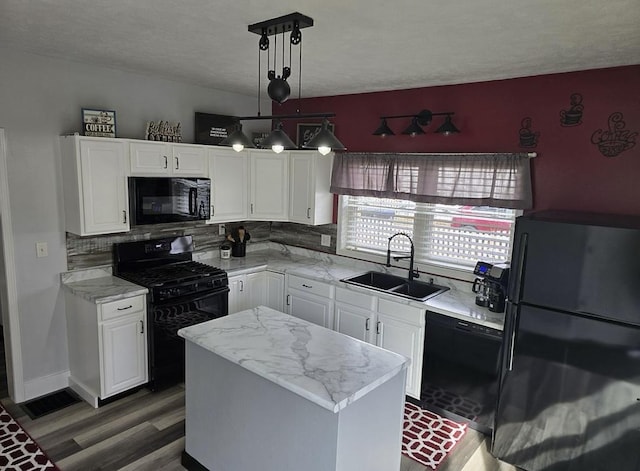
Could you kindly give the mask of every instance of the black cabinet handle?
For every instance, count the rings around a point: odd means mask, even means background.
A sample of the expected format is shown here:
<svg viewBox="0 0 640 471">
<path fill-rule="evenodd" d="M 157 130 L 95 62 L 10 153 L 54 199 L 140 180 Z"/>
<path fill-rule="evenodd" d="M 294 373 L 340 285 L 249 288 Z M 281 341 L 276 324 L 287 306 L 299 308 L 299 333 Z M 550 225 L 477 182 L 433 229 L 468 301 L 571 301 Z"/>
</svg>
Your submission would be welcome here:
<svg viewBox="0 0 640 471">
<path fill-rule="evenodd" d="M 141 329 L 140 332 L 142 334 L 144 334 L 144 321 L 142 320 L 140 320 Z"/>
<path fill-rule="evenodd" d="M 130 309 L 134 306 L 130 305 L 129 306 L 121 308 L 117 308 L 118 311 L 122 311 Z"/>
<path fill-rule="evenodd" d="M 311 285 L 303 284 L 302 283 L 302 287 L 307 288 L 312 288 L 312 287 Z"/>
<path fill-rule="evenodd" d="M 126 210 L 121 211 L 123 212 L 123 223 L 126 224 L 127 222 L 127 214 Z"/>
<path fill-rule="evenodd" d="M 179 158 L 177 155 L 175 158 L 176 162 L 176 166 L 175 169 L 178 170 L 179 170 Z"/>
<path fill-rule="evenodd" d="M 168 160 L 167 156 L 163 156 L 164 158 L 164 169 L 167 169 L 168 167 Z"/>
<path fill-rule="evenodd" d="M 368 331 L 370 330 L 370 320 L 372 319 L 368 318 L 367 318 L 365 322 L 365 330 Z"/>
</svg>

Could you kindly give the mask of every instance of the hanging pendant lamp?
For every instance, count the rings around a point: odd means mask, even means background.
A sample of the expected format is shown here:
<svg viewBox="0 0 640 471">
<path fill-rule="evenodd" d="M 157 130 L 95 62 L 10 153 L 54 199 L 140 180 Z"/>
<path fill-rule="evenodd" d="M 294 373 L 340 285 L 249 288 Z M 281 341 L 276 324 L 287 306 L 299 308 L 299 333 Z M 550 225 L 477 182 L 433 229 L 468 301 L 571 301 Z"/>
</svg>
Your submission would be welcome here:
<svg viewBox="0 0 640 471">
<path fill-rule="evenodd" d="M 230 146 L 237 152 L 241 152 L 245 148 L 253 148 L 255 147 L 253 143 L 250 138 L 245 135 L 242 130 L 242 124 L 238 123 L 235 130 L 228 136 L 219 143 L 219 145 L 224 146 Z"/>
<path fill-rule="evenodd" d="M 312 149 L 316 148 L 323 155 L 327 155 L 333 150 L 346 150 L 346 148 L 329 129 L 329 121 L 325 118 L 322 123 L 322 127 L 319 133 L 314 136 L 310 141 L 302 147 L 306 149 Z"/>
<path fill-rule="evenodd" d="M 294 149 L 298 148 L 296 145 L 282 129 L 282 122 L 278 120 L 276 123 L 275 127 L 267 137 L 262 141 L 261 146 L 264 148 L 272 147 L 270 148 L 276 153 L 280 153 L 285 150 Z"/>
<path fill-rule="evenodd" d="M 450 115 L 446 115 L 445 121 L 435 132 L 440 134 L 449 135 L 455 133 L 459 133 L 460 131 L 459 130 L 453 123 Z"/>
<path fill-rule="evenodd" d="M 395 135 L 395 134 L 388 126 L 386 118 L 383 118 L 381 123 L 379 127 L 374 131 L 373 135 L 379 136 L 382 137 L 391 136 Z"/>
</svg>

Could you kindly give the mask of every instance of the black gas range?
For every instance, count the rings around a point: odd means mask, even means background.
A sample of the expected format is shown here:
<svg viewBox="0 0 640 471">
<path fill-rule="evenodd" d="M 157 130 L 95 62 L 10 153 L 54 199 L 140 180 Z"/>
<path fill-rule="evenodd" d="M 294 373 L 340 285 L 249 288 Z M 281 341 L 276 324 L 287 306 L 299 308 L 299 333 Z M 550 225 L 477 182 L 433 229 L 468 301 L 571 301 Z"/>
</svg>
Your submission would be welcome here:
<svg viewBox="0 0 640 471">
<path fill-rule="evenodd" d="M 192 256 L 194 248 L 192 236 L 180 236 L 160 239 L 114 244 L 114 275 L 149 289 L 147 308 L 149 360 L 149 388 L 155 390 L 184 381 L 184 341 L 176 333 L 182 328 L 224 316 L 228 314 L 228 294 L 229 290 L 227 273 L 221 269 L 193 261 Z"/>
</svg>

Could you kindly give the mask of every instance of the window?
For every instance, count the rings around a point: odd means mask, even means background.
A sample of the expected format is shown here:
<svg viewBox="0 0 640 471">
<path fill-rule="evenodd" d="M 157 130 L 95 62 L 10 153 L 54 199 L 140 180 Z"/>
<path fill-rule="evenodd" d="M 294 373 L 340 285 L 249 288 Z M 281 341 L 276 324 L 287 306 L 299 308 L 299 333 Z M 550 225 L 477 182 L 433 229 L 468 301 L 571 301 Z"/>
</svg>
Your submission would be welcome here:
<svg viewBox="0 0 640 471">
<path fill-rule="evenodd" d="M 482 206 L 471 206 L 418 203 L 412 201 L 361 196 L 341 196 L 339 247 L 341 253 L 359 258 L 386 257 L 388 238 L 398 232 L 406 232 L 414 241 L 416 262 L 425 263 L 466 270 L 472 269 L 478 260 L 494 263 L 508 261 L 511 255 L 512 232 L 517 214 L 517 210 Z M 411 246 L 406 238 L 398 237 L 392 241 L 391 249 L 395 252 L 408 252 Z"/>
</svg>

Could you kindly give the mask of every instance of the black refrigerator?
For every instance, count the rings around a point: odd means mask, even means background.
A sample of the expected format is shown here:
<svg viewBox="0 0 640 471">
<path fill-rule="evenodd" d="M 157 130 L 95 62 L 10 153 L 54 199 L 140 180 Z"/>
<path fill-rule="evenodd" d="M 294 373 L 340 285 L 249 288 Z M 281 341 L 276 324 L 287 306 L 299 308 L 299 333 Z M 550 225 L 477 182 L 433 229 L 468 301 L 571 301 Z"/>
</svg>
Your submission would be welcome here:
<svg viewBox="0 0 640 471">
<path fill-rule="evenodd" d="M 529 471 L 640 471 L 640 217 L 547 211 L 517 218 L 505 324 L 506 347 L 502 362 L 497 410 L 491 449 L 495 457 Z"/>
</svg>

